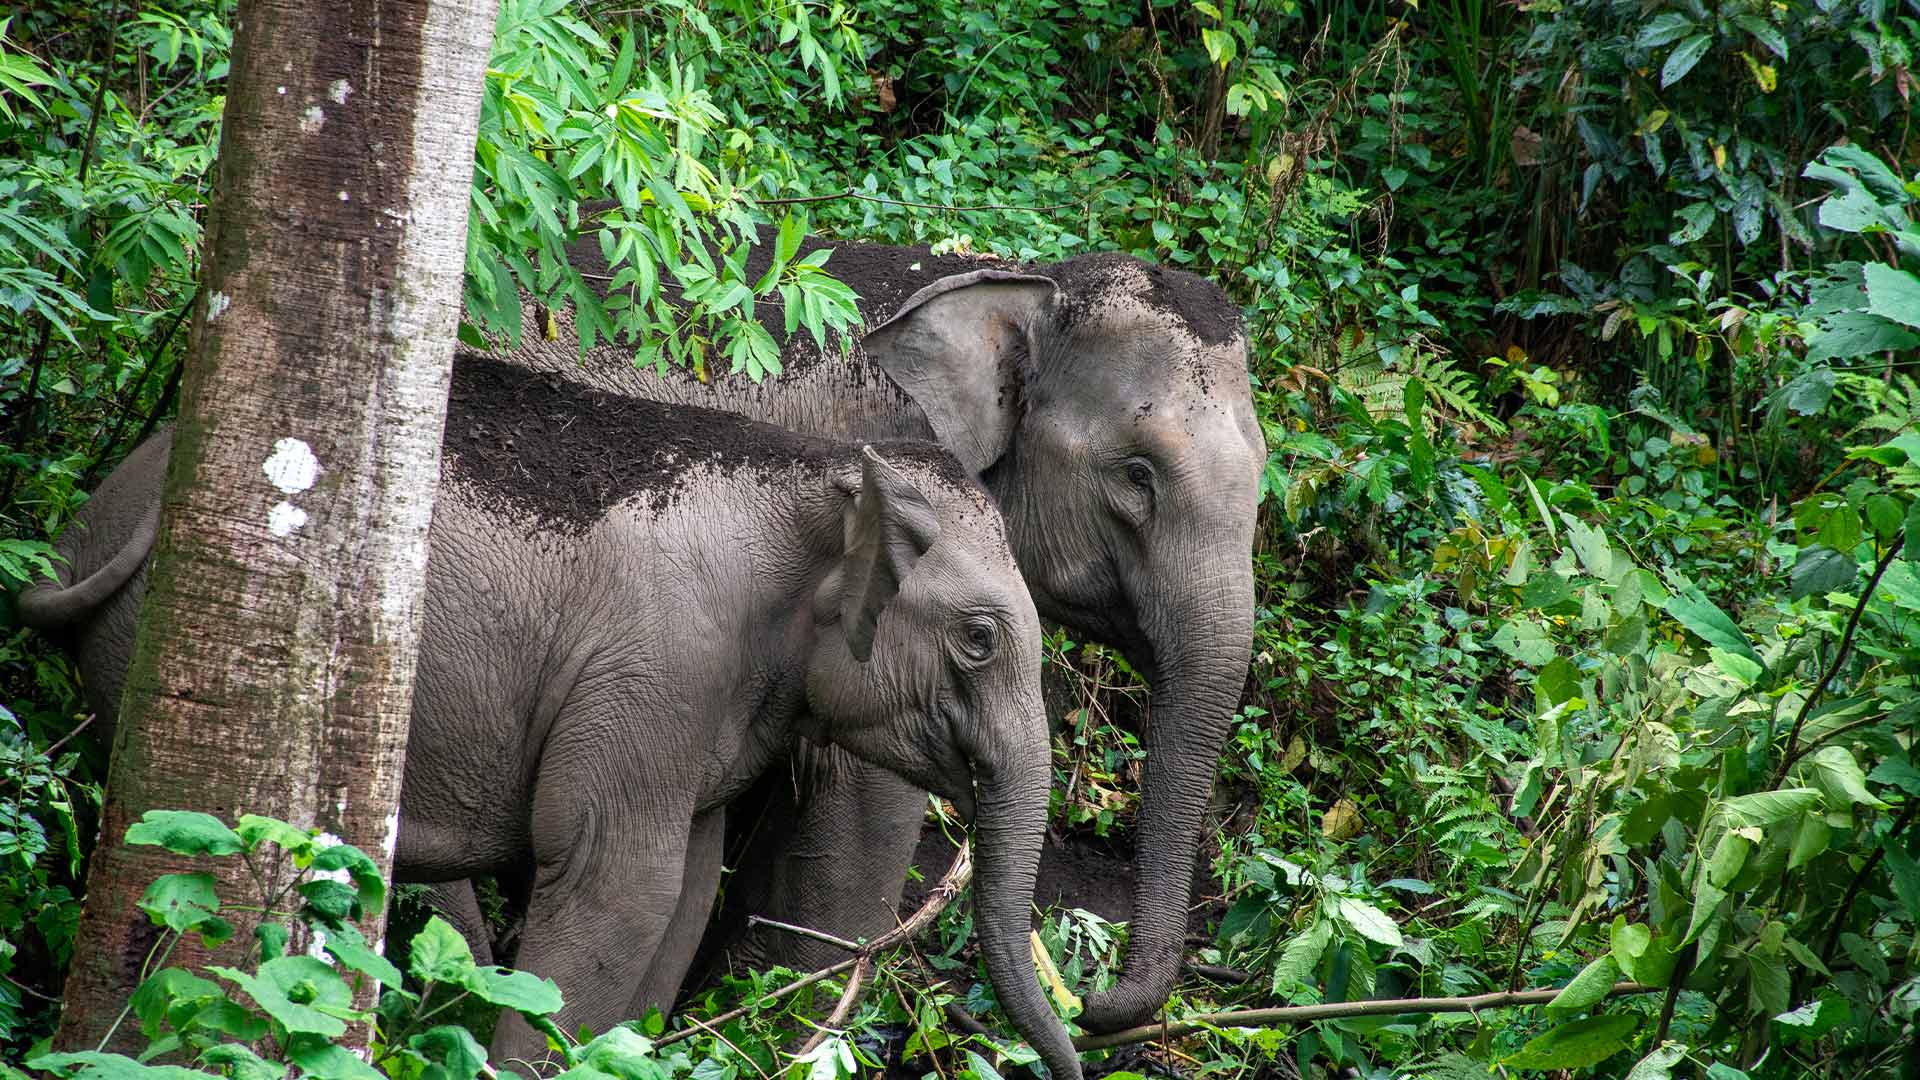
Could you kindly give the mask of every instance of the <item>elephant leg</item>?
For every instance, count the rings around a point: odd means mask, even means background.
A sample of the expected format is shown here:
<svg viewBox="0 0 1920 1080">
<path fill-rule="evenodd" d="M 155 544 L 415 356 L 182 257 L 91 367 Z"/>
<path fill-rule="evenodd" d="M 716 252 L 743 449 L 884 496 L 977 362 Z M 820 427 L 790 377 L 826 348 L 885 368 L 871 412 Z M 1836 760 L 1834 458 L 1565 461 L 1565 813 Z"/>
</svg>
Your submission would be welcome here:
<svg viewBox="0 0 1920 1080">
<path fill-rule="evenodd" d="M 717 809 L 694 819 L 690 833 L 679 901 L 665 937 L 630 1007 L 631 1016 L 642 1017 L 650 1007 L 659 1007 L 663 1014 L 670 1013 L 693 960 L 713 905 L 722 868 L 724 810 Z"/>
<path fill-rule="evenodd" d="M 583 1024 L 597 1034 L 628 1017 L 622 1014 L 650 968 L 678 906 L 691 812 L 655 805 L 642 819 L 604 815 L 607 808 L 564 805 L 563 798 L 577 798 L 578 780 L 547 810 L 536 796 L 534 841 L 535 875 L 516 966 L 556 982 L 567 1004 L 554 1019 L 562 1031 L 572 1032 Z M 491 1059 L 504 1064 L 519 1059 L 536 1066 L 548 1057 L 545 1038 L 515 1012 L 503 1011 L 491 1047 Z"/>
<path fill-rule="evenodd" d="M 853 940 L 875 937 L 897 926 L 897 910 L 927 804 L 925 793 L 890 772 L 867 764 L 836 747 L 807 752 L 832 755 L 830 768 L 802 772 L 827 775 L 803 794 L 790 832 L 779 849 L 767 852 L 756 842 L 738 874 L 766 866 L 767 884 L 758 914 L 783 922 L 819 930 Z M 844 951 L 826 943 L 757 925 L 747 931 L 732 952 L 734 961 L 755 968 L 781 964 L 801 970 L 819 969 L 845 958 Z"/>
<path fill-rule="evenodd" d="M 458 930 L 467 943 L 477 963 L 485 967 L 494 963 L 491 928 L 480 908 L 474 888 L 470 881 L 462 880 L 428 884 L 426 902 L 429 908 Z"/>
</svg>

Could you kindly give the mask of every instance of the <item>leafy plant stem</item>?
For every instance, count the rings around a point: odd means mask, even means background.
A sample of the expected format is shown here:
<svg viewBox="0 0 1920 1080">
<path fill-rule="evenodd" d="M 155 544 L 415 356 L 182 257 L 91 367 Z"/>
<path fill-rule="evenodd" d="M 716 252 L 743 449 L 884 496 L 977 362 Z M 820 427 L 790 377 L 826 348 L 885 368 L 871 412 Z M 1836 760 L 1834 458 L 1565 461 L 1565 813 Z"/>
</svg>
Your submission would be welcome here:
<svg viewBox="0 0 1920 1080">
<path fill-rule="evenodd" d="M 1773 776 L 1772 786 L 1777 786 L 1793 762 L 1799 757 L 1798 742 L 1804 723 L 1848 656 L 1863 613 L 1872 594 L 1902 547 L 1903 531 L 1894 536 L 1878 560 L 1864 590 L 1851 611 L 1836 652 L 1810 694 L 1803 703 L 1789 732 L 1785 753 Z"/>
<path fill-rule="evenodd" d="M 1562 992 L 1560 988 L 1518 991 L 1500 991 L 1464 997 L 1373 1000 L 1199 1014 L 1175 1023 L 1157 1022 L 1102 1035 L 1080 1036 L 1073 1041 L 1076 1049 L 1083 1052 L 1157 1039 L 1181 1036 L 1213 1026 L 1252 1027 L 1290 1025 L 1353 1017 L 1434 1013 L 1475 1013 L 1479 1010 L 1545 1004 Z M 1658 992 L 1661 988 L 1623 981 L 1610 988 L 1603 999 Z"/>
<path fill-rule="evenodd" d="M 1854 876 L 1833 915 L 1822 951 L 1822 963 L 1830 962 L 1849 912 L 1863 887 L 1882 859 L 1887 845 L 1899 839 L 1911 825 L 1920 809 L 1920 799 L 1909 798 L 1902 813 L 1884 839 L 1868 856 Z"/>
<path fill-rule="evenodd" d="M 1668 984 L 1652 1045 L 1659 1046 L 1666 1041 L 1677 1004 L 1677 998 L 1684 982 L 1691 973 L 1697 954 L 1697 945 L 1689 944 L 1681 951 Z"/>
</svg>

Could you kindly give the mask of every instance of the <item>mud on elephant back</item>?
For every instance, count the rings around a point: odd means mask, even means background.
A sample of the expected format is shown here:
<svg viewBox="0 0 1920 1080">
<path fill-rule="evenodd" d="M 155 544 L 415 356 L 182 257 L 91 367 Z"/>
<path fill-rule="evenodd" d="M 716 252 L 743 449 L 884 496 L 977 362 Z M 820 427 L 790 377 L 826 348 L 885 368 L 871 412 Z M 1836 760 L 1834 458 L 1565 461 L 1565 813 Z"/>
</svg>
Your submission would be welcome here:
<svg viewBox="0 0 1920 1080">
<path fill-rule="evenodd" d="M 1217 286 L 1199 277 L 1115 253 L 1091 254 L 1056 264 L 1026 265 L 907 247 L 838 243 L 827 267 L 860 292 L 867 331 L 846 357 L 822 355 L 805 334 L 789 338 L 777 303 L 755 309 L 783 348 L 784 372 L 760 384 L 635 367 L 629 350 L 602 344 L 582 360 L 565 311 L 555 312 L 560 333 L 502 353 L 508 363 L 563 372 L 623 394 L 711 406 L 815 434 L 866 439 L 896 436 L 937 437 L 992 494 L 1002 512 L 1021 572 L 1039 612 L 1082 638 L 1116 646 L 1152 684 L 1130 935 L 1119 985 L 1089 997 L 1080 1023 L 1099 1032 L 1145 1021 L 1164 1004 L 1179 968 L 1191 877 L 1216 768 L 1246 676 L 1253 621 L 1252 551 L 1259 480 L 1267 455 L 1249 387 L 1247 342 L 1240 313 Z M 764 821 L 728 888 L 733 916 L 715 929 L 735 958 L 816 968 L 839 957 L 827 946 L 769 931 L 740 932 L 744 914 L 755 913 L 854 939 L 891 929 L 926 801 L 916 788 L 850 760 L 795 805 L 790 786 L 769 785 L 761 803 L 736 806 L 730 821 Z M 596 237 L 588 234 L 572 250 L 575 272 L 604 275 Z M 768 247 L 762 244 L 748 258 L 749 275 L 765 272 Z"/>
<path fill-rule="evenodd" d="M 732 415 L 608 396 L 488 360 L 456 362 L 430 546 L 425 612 L 395 859 L 396 880 L 445 881 L 532 866 L 532 886 L 518 966 L 556 980 L 568 1002 L 556 1022 L 599 1029 L 672 1003 L 719 884 L 723 808 L 804 733 L 944 795 L 974 822 L 976 928 L 998 1001 L 1057 1078 L 1081 1075 L 1067 1032 L 1046 1001 L 1029 955 L 1028 915 L 1046 814 L 1048 773 L 1037 614 L 1020 580 L 999 512 L 947 452 L 930 443 L 849 444 L 802 436 Z M 170 431 L 137 450 L 103 485 L 61 542 L 63 580 L 29 588 L 20 609 L 34 626 L 75 635 L 90 687 L 117 685 L 132 637 L 103 633 L 138 611 L 163 488 Z M 495 1060 L 543 1058 L 546 1040 L 511 1012 L 494 1038 Z"/>
</svg>

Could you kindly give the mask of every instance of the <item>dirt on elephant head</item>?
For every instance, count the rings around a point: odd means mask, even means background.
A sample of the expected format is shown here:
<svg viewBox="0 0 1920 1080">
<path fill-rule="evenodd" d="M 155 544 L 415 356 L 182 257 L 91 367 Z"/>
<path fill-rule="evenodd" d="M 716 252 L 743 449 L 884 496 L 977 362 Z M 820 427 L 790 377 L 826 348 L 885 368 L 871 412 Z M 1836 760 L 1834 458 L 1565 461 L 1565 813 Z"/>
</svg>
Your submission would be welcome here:
<svg viewBox="0 0 1920 1080">
<path fill-rule="evenodd" d="M 555 376 L 480 357 L 462 356 L 454 364 L 443 443 L 444 469 L 483 490 L 542 527 L 577 535 L 602 518 L 610 507 L 647 491 L 673 496 L 696 466 L 728 476 L 742 469 L 783 471 L 804 465 L 825 469 L 856 462 L 861 444 L 805 436 L 726 412 L 692 406 L 670 405 L 599 391 Z M 891 463 L 912 465 L 959 490 L 974 487 L 952 456 L 935 444 L 909 441 L 875 441 L 874 450 Z"/>
<path fill-rule="evenodd" d="M 1069 326 L 1123 296 L 1131 297 L 1149 308 L 1172 316 L 1206 346 L 1223 345 L 1244 334 L 1244 316 L 1219 287 L 1204 277 L 1152 263 L 1118 252 L 1100 252 L 1082 255 L 1054 265 L 1038 267 L 1035 272 L 1053 279 L 1060 289 Z"/>
</svg>

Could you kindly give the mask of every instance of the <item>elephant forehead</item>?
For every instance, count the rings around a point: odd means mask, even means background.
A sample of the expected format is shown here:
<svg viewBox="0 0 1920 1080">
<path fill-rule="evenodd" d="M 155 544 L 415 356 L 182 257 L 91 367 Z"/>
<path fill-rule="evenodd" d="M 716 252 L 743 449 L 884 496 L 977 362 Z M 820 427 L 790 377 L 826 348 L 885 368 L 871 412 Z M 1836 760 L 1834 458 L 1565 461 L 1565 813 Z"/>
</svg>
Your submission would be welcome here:
<svg viewBox="0 0 1920 1080">
<path fill-rule="evenodd" d="M 1243 314 L 1212 281 L 1192 274 L 1146 262 L 1122 253 L 1104 252 L 1081 256 L 1041 270 L 1058 284 L 1063 325 L 1070 331 L 1083 325 L 1126 319 L 1130 313 L 1156 313 L 1169 331 L 1186 335 L 1203 345 L 1220 346 L 1244 337 Z"/>
</svg>

